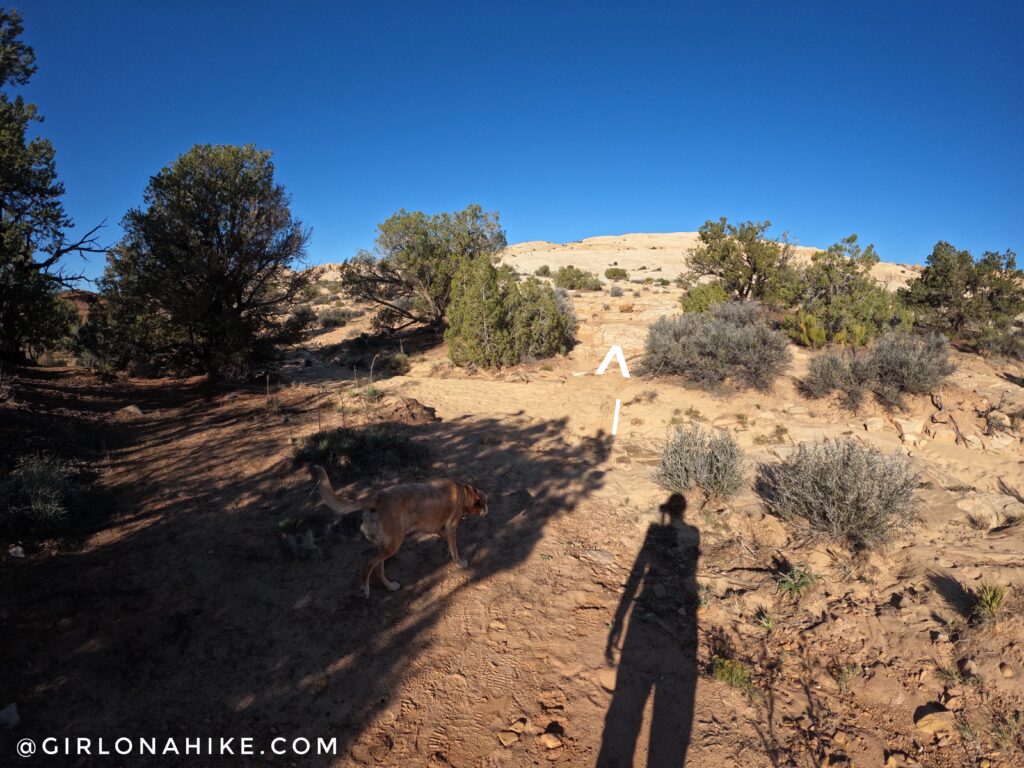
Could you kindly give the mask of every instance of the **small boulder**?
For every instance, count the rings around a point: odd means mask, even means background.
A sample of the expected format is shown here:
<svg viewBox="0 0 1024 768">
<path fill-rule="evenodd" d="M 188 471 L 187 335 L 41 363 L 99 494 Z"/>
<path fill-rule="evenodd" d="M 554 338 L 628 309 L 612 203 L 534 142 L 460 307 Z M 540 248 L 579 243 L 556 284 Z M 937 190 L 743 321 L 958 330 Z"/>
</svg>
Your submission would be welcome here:
<svg viewBox="0 0 1024 768">
<path fill-rule="evenodd" d="M 876 416 L 867 418 L 864 422 L 864 429 L 869 432 L 876 431 L 880 431 L 884 429 L 886 424 L 885 420 Z"/>
<path fill-rule="evenodd" d="M 547 732 L 539 735 L 538 738 L 538 742 L 545 748 L 550 750 L 559 748 L 562 746 L 562 742 L 558 735 Z"/>
<path fill-rule="evenodd" d="M 924 432 L 924 421 L 917 419 L 895 419 L 894 421 L 901 439 L 904 443 L 913 444 L 919 443 Z"/>
<path fill-rule="evenodd" d="M 498 733 L 498 741 L 506 748 L 511 746 L 519 740 L 519 734 L 510 730 L 504 730 Z"/>
<path fill-rule="evenodd" d="M 936 735 L 956 732 L 955 714 L 936 702 L 918 708 L 914 718 L 915 725 L 919 730 Z"/>
</svg>

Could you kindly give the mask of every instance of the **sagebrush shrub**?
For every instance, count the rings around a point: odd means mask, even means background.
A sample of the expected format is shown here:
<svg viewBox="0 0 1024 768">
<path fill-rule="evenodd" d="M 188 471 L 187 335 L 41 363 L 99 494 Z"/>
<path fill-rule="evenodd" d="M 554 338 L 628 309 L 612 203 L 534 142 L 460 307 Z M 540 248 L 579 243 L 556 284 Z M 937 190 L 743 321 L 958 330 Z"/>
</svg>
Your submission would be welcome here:
<svg viewBox="0 0 1024 768">
<path fill-rule="evenodd" d="M 620 280 L 628 280 L 628 272 L 624 269 L 616 267 L 609 267 L 604 274 L 605 278 L 613 281 Z"/>
<path fill-rule="evenodd" d="M 800 383 L 800 390 L 809 398 L 822 398 L 837 391 L 841 393 L 843 406 L 851 410 L 857 409 L 867 391 L 873 391 L 880 402 L 887 407 L 903 406 L 902 394 L 926 394 L 938 386 L 953 369 L 948 360 L 948 344 L 944 338 L 936 334 L 922 336 L 897 331 L 881 337 L 868 352 L 829 350 L 811 359 L 807 375 Z"/>
<path fill-rule="evenodd" d="M 598 277 L 593 273 L 579 269 L 572 265 L 567 265 L 558 269 L 554 276 L 554 282 L 557 287 L 565 289 L 586 290 L 600 290 L 602 286 Z"/>
<path fill-rule="evenodd" d="M 660 485 L 670 491 L 680 493 L 698 486 L 709 497 L 727 498 L 736 494 L 742 487 L 744 480 L 742 452 L 730 434 L 719 430 L 705 430 L 698 426 L 677 427 L 666 443 L 655 478 Z"/>
<path fill-rule="evenodd" d="M 320 314 L 319 319 L 321 327 L 326 328 L 335 328 L 345 326 L 354 315 L 348 310 L 337 308 L 331 308 Z"/>
<path fill-rule="evenodd" d="M 1009 358 L 1013 360 L 1024 361 L 1024 328 L 1016 328 L 1011 327 L 1004 329 L 989 329 L 980 336 L 975 343 L 977 351 L 984 354 L 991 354 Z"/>
<path fill-rule="evenodd" d="M 314 324 L 317 320 L 316 312 L 309 305 L 303 304 L 297 306 L 290 314 L 286 322 L 287 329 L 295 334 L 299 334 Z"/>
<path fill-rule="evenodd" d="M 871 350 L 871 364 L 876 376 L 876 394 L 885 402 L 895 405 L 902 405 L 901 394 L 926 394 L 935 389 L 955 368 L 948 361 L 949 346 L 946 338 L 936 332 L 921 335 L 902 332 L 895 332 L 881 337 Z"/>
<path fill-rule="evenodd" d="M 843 353 L 837 350 L 829 350 L 811 359 L 807 375 L 799 384 L 801 391 L 810 398 L 821 398 L 838 391 L 842 396 L 841 403 L 844 408 L 855 411 L 860 406 L 867 391 L 872 388 L 877 377 L 876 372 L 870 355 L 855 352 Z"/>
<path fill-rule="evenodd" d="M 790 362 L 790 352 L 785 337 L 771 328 L 763 319 L 756 306 L 731 302 L 717 305 L 707 312 L 660 318 L 649 328 L 642 365 L 644 371 L 651 374 L 676 374 L 684 376 L 706 387 L 715 387 L 728 379 L 740 386 L 767 391 Z"/>
<path fill-rule="evenodd" d="M 541 266 L 535 270 L 534 275 L 540 277 L 550 277 L 552 273 L 549 265 L 546 264 Z"/>
<path fill-rule="evenodd" d="M 908 527 L 914 518 L 913 492 L 918 480 L 908 459 L 898 452 L 888 455 L 847 438 L 801 444 L 789 458 L 778 464 L 760 466 L 757 486 L 772 512 L 785 520 L 803 519 L 816 531 L 847 542 L 855 549 L 877 548 L 892 540 L 894 535 Z"/>
<path fill-rule="evenodd" d="M 694 286 L 681 299 L 681 305 L 684 312 L 705 312 L 715 305 L 729 301 L 729 296 L 719 282 L 714 282 Z"/>
<path fill-rule="evenodd" d="M 617 285 L 612 285 L 609 291 L 610 297 L 616 298 L 624 296 L 624 291 L 621 287 Z"/>
<path fill-rule="evenodd" d="M 365 475 L 377 473 L 387 468 L 405 466 L 423 461 L 425 450 L 396 429 L 387 427 L 369 427 L 363 429 L 341 428 L 334 430 L 324 430 L 301 438 L 297 443 L 294 455 L 296 460 L 335 465 L 344 472 L 353 475 Z"/>
</svg>

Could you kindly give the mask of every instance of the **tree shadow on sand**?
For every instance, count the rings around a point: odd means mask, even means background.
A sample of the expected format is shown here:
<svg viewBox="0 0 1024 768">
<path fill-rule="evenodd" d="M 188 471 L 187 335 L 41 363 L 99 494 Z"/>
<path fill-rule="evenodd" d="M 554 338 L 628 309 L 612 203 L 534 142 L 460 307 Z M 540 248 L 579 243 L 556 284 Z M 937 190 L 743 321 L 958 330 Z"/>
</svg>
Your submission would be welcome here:
<svg viewBox="0 0 1024 768">
<path fill-rule="evenodd" d="M 302 765 L 327 765 L 346 755 L 380 712 L 388 707 L 455 600 L 495 574 L 515 567 L 531 554 L 550 519 L 566 514 L 604 482 L 601 467 L 610 453 L 607 437 L 570 439 L 565 420 L 467 419 L 397 426 L 429 449 L 433 464 L 400 477 L 449 474 L 486 490 L 491 504 L 488 518 L 467 520 L 459 529 L 459 546 L 470 567 L 454 570 L 441 543 L 408 541 L 388 564 L 389 575 L 404 586 L 392 595 L 375 584 L 369 601 L 358 596 L 358 571 L 369 547 L 364 540 L 341 539 L 325 544 L 320 562 L 288 560 L 277 545 L 277 520 L 309 508 L 313 483 L 278 442 L 261 432 L 262 398 L 233 394 L 230 408 L 197 396 L 146 421 L 124 427 L 165 450 L 157 455 L 125 452 L 114 459 L 115 469 L 141 478 L 134 486 L 117 488 L 119 528 L 80 551 L 57 557 L 27 559 L 5 575 L 4 630 L 10 639 L 0 678 L 0 699 L 18 701 L 23 720 L 14 737 L 70 736 L 254 737 L 260 745 L 277 736 L 337 739 L 336 755 L 302 757 Z M 218 765 L 246 764 L 246 757 L 214 757 Z M 132 765 L 162 764 L 161 758 L 133 757 Z M 387 752 L 390 736 L 384 735 L 377 746 Z"/>
<path fill-rule="evenodd" d="M 613 623 L 606 649 L 606 660 L 613 664 L 614 652 L 623 636 L 613 699 L 606 716 L 597 768 L 632 768 L 648 699 L 653 697 L 646 765 L 650 768 L 678 768 L 684 765 L 691 734 L 697 673 L 697 604 L 696 567 L 700 549 L 699 530 L 685 523 L 686 500 L 681 494 L 673 494 L 661 507 L 661 523 L 651 524 L 635 561 Z"/>
</svg>

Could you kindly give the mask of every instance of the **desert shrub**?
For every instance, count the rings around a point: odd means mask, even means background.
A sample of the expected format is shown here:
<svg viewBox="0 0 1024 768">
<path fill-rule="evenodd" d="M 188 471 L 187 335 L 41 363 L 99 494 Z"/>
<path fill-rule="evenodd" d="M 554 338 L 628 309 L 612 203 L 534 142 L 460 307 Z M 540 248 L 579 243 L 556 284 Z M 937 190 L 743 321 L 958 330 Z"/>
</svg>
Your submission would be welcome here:
<svg viewBox="0 0 1024 768">
<path fill-rule="evenodd" d="M 298 441 L 294 454 L 295 460 L 334 465 L 349 475 L 366 475 L 378 473 L 388 468 L 403 467 L 421 462 L 425 456 L 425 450 L 395 428 L 374 426 L 361 429 L 343 428 L 322 431 L 303 437 Z"/>
<path fill-rule="evenodd" d="M 315 311 L 308 305 L 302 304 L 294 308 L 288 317 L 286 324 L 293 333 L 300 333 L 307 329 L 317 321 L 317 316 Z"/>
<path fill-rule="evenodd" d="M 888 455 L 847 438 L 802 444 L 787 460 L 775 465 L 761 465 L 757 484 L 771 511 L 785 520 L 803 519 L 816 531 L 847 542 L 855 549 L 877 548 L 892 540 L 894 535 L 908 526 L 914 518 L 913 493 L 917 480 L 906 457 L 897 452 Z"/>
<path fill-rule="evenodd" d="M 727 498 L 736 494 L 742 486 L 744 481 L 742 452 L 730 434 L 719 430 L 705 430 L 698 426 L 679 426 L 669 439 L 663 451 L 660 465 L 655 475 L 656 482 L 669 491 L 680 493 L 697 486 L 709 497 Z"/>
<path fill-rule="evenodd" d="M 789 305 L 799 290 L 799 271 L 790 264 L 792 249 L 787 242 L 767 238 L 766 233 L 772 222 L 744 222 L 733 226 L 723 217 L 717 221 L 707 220 L 700 229 L 698 245 L 689 253 L 689 269 L 685 277 L 692 281 L 708 276 L 715 276 L 728 295 L 741 300 L 756 299 L 772 304 Z"/>
<path fill-rule="evenodd" d="M 1019 361 L 1024 361 L 1024 328 L 1010 326 L 1006 328 L 990 328 L 981 333 L 975 344 L 975 349 L 980 353 L 1000 356 Z"/>
<path fill-rule="evenodd" d="M 705 312 L 715 305 L 729 301 L 729 296 L 719 282 L 714 282 L 693 286 L 681 299 L 682 308 L 684 312 Z"/>
<path fill-rule="evenodd" d="M 197 145 L 152 177 L 143 196 L 145 207 L 130 210 L 122 220 L 123 238 L 108 251 L 106 268 L 100 284 L 101 297 L 90 314 L 89 323 L 96 327 L 86 337 L 100 343 L 92 352 L 119 367 L 148 366 L 155 370 L 200 371 L 214 378 L 240 378 L 275 363 L 278 345 L 295 341 L 287 324 L 288 311 L 295 305 L 314 275 L 311 271 L 294 269 L 308 242 L 309 230 L 291 216 L 289 198 L 284 188 L 274 180 L 271 153 L 250 146 Z"/>
<path fill-rule="evenodd" d="M 50 530 L 65 521 L 68 514 L 67 501 L 73 487 L 71 471 L 67 464 L 54 456 L 43 454 L 31 454 L 18 459 L 11 474 L 0 483 L 0 530 L 16 535 Z"/>
<path fill-rule="evenodd" d="M 373 366 L 373 373 L 383 372 L 393 375 L 403 375 L 410 370 L 411 365 L 409 356 L 403 352 L 388 352 L 380 353 L 377 357 L 375 361 L 371 361 Z"/>
<path fill-rule="evenodd" d="M 818 348 L 830 343 L 863 346 L 888 329 L 910 326 L 911 314 L 894 295 L 886 291 L 871 275 L 870 270 L 879 260 L 872 245 L 862 250 L 854 234 L 826 250 L 815 253 L 804 273 L 798 298 L 799 309 L 784 320 L 783 327 L 795 342 L 807 347 Z"/>
<path fill-rule="evenodd" d="M 986 332 L 1007 328 L 1024 309 L 1024 271 L 1017 268 L 1013 252 L 987 252 L 976 262 L 969 251 L 957 249 L 947 242 L 938 242 L 934 248 L 921 275 L 898 292 L 916 312 L 918 325 L 960 338 L 974 338 Z"/>
<path fill-rule="evenodd" d="M 460 211 L 430 215 L 420 212 L 399 211 L 379 225 L 374 252 L 361 251 L 340 269 L 341 280 L 348 296 L 376 303 L 380 308 L 373 319 L 375 329 L 387 331 L 414 321 L 441 328 L 445 320 L 456 274 L 467 264 L 480 257 L 491 258 L 507 244 L 497 212 L 484 212 L 479 205 L 473 204 Z"/>
<path fill-rule="evenodd" d="M 552 273 L 549 265 L 546 264 L 541 266 L 535 270 L 534 275 L 538 277 L 550 277 Z"/>
<path fill-rule="evenodd" d="M 740 386 L 769 391 L 775 379 L 784 371 L 790 360 L 790 354 L 785 337 L 767 325 L 756 306 L 749 303 L 728 302 L 714 306 L 709 312 L 685 314 L 681 316 L 660 318 L 649 328 L 642 364 L 643 370 L 650 374 L 676 374 L 684 376 L 705 387 L 717 386 L 728 379 Z"/>
<path fill-rule="evenodd" d="M 944 338 L 935 334 L 922 336 L 899 332 L 885 335 L 866 352 L 841 352 L 837 350 L 829 350 L 811 359 L 806 377 L 800 383 L 800 390 L 809 398 L 821 398 L 838 391 L 842 396 L 842 406 L 855 411 L 868 391 L 874 392 L 879 401 L 887 407 L 903 406 L 902 394 L 923 394 L 932 391 L 953 369 L 948 360 L 948 345 Z"/>
<path fill-rule="evenodd" d="M 573 341 L 576 323 L 571 304 L 564 290 L 554 289 L 533 277 L 519 283 L 512 279 L 510 270 L 504 267 L 497 270 L 488 257 L 476 259 L 461 271 L 455 281 L 449 316 L 449 326 L 445 333 L 450 358 L 457 366 L 476 365 L 487 367 L 503 367 L 567 352 Z"/>
<path fill-rule="evenodd" d="M 870 364 L 876 378 L 875 393 L 885 404 L 902 405 L 902 394 L 926 394 L 935 389 L 955 369 L 948 361 L 949 344 L 941 334 L 931 333 L 922 335 L 899 332 L 881 337 L 871 350 Z"/>
<path fill-rule="evenodd" d="M 332 308 L 320 313 L 319 320 L 321 327 L 326 328 L 333 328 L 342 327 L 346 325 L 352 317 L 352 313 L 348 310 L 337 308 Z"/>
<path fill-rule="evenodd" d="M 628 280 L 628 272 L 624 269 L 616 267 L 607 268 L 604 274 L 605 278 L 613 281 L 622 280 Z"/>
<path fill-rule="evenodd" d="M 808 397 L 815 399 L 825 397 L 837 391 L 842 395 L 842 406 L 850 410 L 856 410 L 862 402 L 865 395 L 875 384 L 877 377 L 877 372 L 869 355 L 861 353 L 843 353 L 838 350 L 830 350 L 811 359 L 807 375 L 799 384 L 800 390 Z"/>
<path fill-rule="evenodd" d="M 554 275 L 554 282 L 556 286 L 564 289 L 585 290 L 600 290 L 602 286 L 598 277 L 594 273 L 578 269 L 573 264 L 558 268 L 558 270 Z"/>
<path fill-rule="evenodd" d="M 610 297 L 618 298 L 624 296 L 624 291 L 619 285 L 614 285 L 610 287 L 609 293 Z"/>
</svg>

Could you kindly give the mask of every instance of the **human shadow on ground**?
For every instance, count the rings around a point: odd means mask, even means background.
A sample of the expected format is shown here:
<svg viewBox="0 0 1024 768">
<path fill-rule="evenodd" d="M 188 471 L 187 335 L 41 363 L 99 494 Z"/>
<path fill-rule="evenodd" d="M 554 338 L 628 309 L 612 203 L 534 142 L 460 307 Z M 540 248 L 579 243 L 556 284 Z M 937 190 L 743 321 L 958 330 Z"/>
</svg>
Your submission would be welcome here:
<svg viewBox="0 0 1024 768">
<path fill-rule="evenodd" d="M 354 484 L 363 490 L 402 480 L 447 474 L 475 485 L 489 494 L 490 516 L 466 521 L 458 532 L 460 551 L 470 566 L 462 571 L 451 566 L 442 543 L 407 541 L 387 568 L 403 589 L 391 594 L 374 584 L 369 601 L 358 596 L 358 572 L 367 548 L 362 539 L 325 541 L 319 562 L 288 560 L 277 544 L 277 521 L 309 509 L 313 484 L 305 470 L 292 462 L 289 435 L 302 436 L 299 415 L 267 417 L 266 396 L 244 392 L 215 397 L 190 391 L 161 402 L 160 412 L 117 425 L 122 448 L 110 457 L 111 531 L 102 531 L 79 551 L 3 563 L 0 626 L 7 638 L 0 662 L 0 700 L 18 702 L 22 722 L 10 738 L 51 736 L 252 737 L 263 747 L 275 736 L 336 739 L 334 754 L 302 756 L 301 765 L 320 766 L 345 761 L 358 741 L 385 753 L 400 739 L 412 744 L 416 738 L 400 718 L 387 731 L 367 731 L 383 710 L 393 711 L 421 657 L 440 641 L 474 642 L 439 626 L 457 600 L 495 574 L 517 567 L 530 555 L 551 519 L 566 514 L 601 485 L 610 443 L 606 436 L 573 437 L 565 420 L 467 418 L 394 427 L 429 450 L 429 463 Z M 251 764 L 251 758 L 235 755 L 200 761 L 225 766 Z M 131 765 L 166 765 L 166 758 L 135 755 Z M 48 764 L 78 764 L 78 758 L 53 759 Z M 2 735 L 0 746 L 8 755 L 14 744 Z"/>
<path fill-rule="evenodd" d="M 607 641 L 606 659 L 611 664 L 623 633 L 613 700 L 606 716 L 597 768 L 632 768 L 648 699 L 653 697 L 646 765 L 650 768 L 678 768 L 684 765 L 691 734 L 697 673 L 697 605 L 696 567 L 700 551 L 699 530 L 685 522 L 686 500 L 681 494 L 674 494 L 660 506 L 661 523 L 650 525 L 629 577 Z"/>
</svg>

